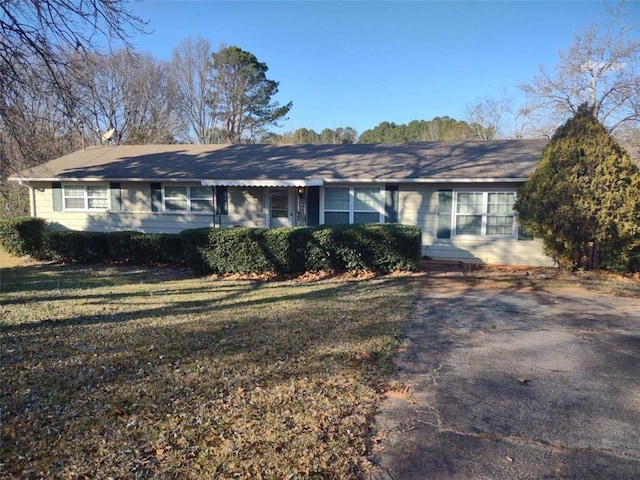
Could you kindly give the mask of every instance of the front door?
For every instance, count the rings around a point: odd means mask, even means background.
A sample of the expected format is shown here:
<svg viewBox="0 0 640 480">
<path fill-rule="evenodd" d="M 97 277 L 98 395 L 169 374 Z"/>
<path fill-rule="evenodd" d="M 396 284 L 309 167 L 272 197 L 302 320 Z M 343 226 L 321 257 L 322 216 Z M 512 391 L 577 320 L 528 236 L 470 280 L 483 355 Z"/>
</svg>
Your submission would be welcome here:
<svg viewBox="0 0 640 480">
<path fill-rule="evenodd" d="M 292 212 L 290 206 L 291 205 L 290 198 L 290 191 L 287 188 L 275 189 L 270 190 L 270 227 L 287 227 L 291 226 L 291 222 Z"/>
</svg>

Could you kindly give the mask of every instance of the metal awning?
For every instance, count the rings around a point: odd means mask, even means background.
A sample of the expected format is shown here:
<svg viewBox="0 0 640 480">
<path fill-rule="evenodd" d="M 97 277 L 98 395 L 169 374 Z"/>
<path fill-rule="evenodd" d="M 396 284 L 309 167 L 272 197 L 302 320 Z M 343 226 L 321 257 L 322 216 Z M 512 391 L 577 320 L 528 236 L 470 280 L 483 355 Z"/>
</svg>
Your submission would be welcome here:
<svg viewBox="0 0 640 480">
<path fill-rule="evenodd" d="M 322 179 L 312 179 L 307 179 L 237 179 L 215 180 L 201 180 L 201 185 L 206 186 L 222 186 L 245 187 L 301 187 L 322 186 L 324 183 Z"/>
</svg>

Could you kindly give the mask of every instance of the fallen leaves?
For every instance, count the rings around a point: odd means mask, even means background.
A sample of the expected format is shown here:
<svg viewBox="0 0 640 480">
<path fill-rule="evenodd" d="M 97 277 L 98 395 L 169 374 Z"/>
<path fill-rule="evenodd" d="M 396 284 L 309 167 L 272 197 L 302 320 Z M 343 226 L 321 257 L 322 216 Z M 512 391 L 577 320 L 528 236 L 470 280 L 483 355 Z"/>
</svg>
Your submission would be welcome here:
<svg viewBox="0 0 640 480">
<path fill-rule="evenodd" d="M 356 478 L 365 470 L 371 421 L 385 384 L 381 367 L 396 346 L 397 323 L 412 306 L 410 278 L 379 278 L 357 281 L 333 278 L 306 283 L 297 281 L 277 282 L 231 281 L 146 277 L 140 272 L 123 280 L 115 269 L 98 275 L 105 286 L 95 286 L 93 277 L 80 288 L 55 290 L 27 289 L 3 295 L 3 326 L 0 336 L 3 358 L 0 362 L 3 442 L 0 475 L 4 478 L 46 477 L 55 478 Z"/>
</svg>

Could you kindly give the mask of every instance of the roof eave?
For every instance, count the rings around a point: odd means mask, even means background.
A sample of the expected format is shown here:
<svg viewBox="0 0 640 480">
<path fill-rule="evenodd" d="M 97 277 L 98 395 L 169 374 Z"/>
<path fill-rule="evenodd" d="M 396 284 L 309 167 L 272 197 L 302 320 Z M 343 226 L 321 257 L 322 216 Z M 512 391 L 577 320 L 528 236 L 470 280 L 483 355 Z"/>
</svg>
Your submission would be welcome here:
<svg viewBox="0 0 640 480">
<path fill-rule="evenodd" d="M 458 178 L 452 177 L 440 178 L 436 177 L 420 178 L 319 178 L 297 179 L 211 179 L 189 178 L 170 178 L 166 177 L 148 178 L 84 177 L 22 177 L 10 176 L 8 180 L 22 183 L 35 182 L 128 182 L 173 183 L 179 182 L 190 183 L 199 183 L 205 186 L 249 186 L 282 187 L 289 186 L 293 187 L 312 186 L 321 186 L 326 183 L 403 183 L 408 184 L 431 183 L 489 183 L 522 182 L 528 181 L 528 177 L 492 177 L 488 178 L 472 177 L 464 177 Z"/>
<path fill-rule="evenodd" d="M 492 177 L 488 178 L 472 177 L 461 177 L 463 178 L 448 177 L 444 178 L 432 177 L 426 178 L 351 178 L 325 178 L 324 183 L 407 183 L 411 184 L 426 183 L 493 183 L 516 182 L 524 182 L 528 180 L 528 177 Z"/>
<path fill-rule="evenodd" d="M 218 179 L 213 179 L 201 180 L 201 184 L 204 186 L 230 186 L 253 187 L 301 187 L 322 186 L 324 182 L 323 179 L 315 178 L 307 178 L 305 179 L 228 179 L 224 180 Z"/>
<path fill-rule="evenodd" d="M 150 178 L 137 178 L 105 177 L 22 177 L 10 176 L 7 180 L 19 182 L 147 182 L 151 183 L 160 182 L 175 182 L 198 183 L 202 182 L 200 178 L 170 178 L 166 177 Z"/>
</svg>

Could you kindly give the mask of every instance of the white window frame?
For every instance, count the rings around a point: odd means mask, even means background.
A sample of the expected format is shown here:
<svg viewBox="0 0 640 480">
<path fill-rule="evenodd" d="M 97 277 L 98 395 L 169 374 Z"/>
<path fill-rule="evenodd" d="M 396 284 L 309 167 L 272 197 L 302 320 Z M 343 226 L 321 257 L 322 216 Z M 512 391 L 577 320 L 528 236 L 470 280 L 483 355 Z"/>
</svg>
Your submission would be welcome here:
<svg viewBox="0 0 640 480">
<path fill-rule="evenodd" d="M 378 219 L 376 223 L 383 223 L 385 217 L 383 195 L 384 191 L 381 187 L 362 185 L 355 186 L 337 185 L 324 187 L 321 192 L 321 206 L 322 204 L 320 224 L 325 224 L 325 214 L 328 212 L 348 213 L 348 224 L 354 224 L 355 213 L 369 213 L 378 212 Z M 333 188 L 349 189 L 349 206 L 348 211 L 345 209 L 326 209 L 326 191 Z M 356 189 L 368 189 L 376 191 L 376 204 L 374 210 L 356 210 L 355 206 L 356 200 Z"/>
<path fill-rule="evenodd" d="M 62 211 L 88 211 L 105 212 L 109 210 L 110 206 L 110 189 L 109 184 L 103 183 L 62 183 Z M 97 187 L 104 188 L 106 192 L 105 196 L 90 196 L 89 193 L 90 187 Z M 67 199 L 82 199 L 83 203 L 83 207 L 72 208 L 67 207 Z M 67 195 L 67 188 L 83 188 L 82 196 L 78 195 Z M 104 200 L 106 207 L 90 207 L 90 200 L 96 200 L 94 199 Z"/>
<path fill-rule="evenodd" d="M 162 184 L 162 208 L 164 212 L 171 213 L 187 213 L 196 214 L 211 215 L 214 209 L 214 205 L 213 192 L 211 191 L 211 187 L 202 187 L 202 185 L 169 184 Z M 172 188 L 170 187 L 186 188 L 186 209 L 167 209 L 167 200 L 177 199 L 179 197 L 167 197 L 166 191 L 167 187 Z M 199 209 L 193 209 L 192 202 L 200 200 L 206 200 L 206 198 L 199 197 L 195 198 L 192 198 L 192 188 L 208 188 L 210 192 L 211 208 L 207 210 Z"/>
<path fill-rule="evenodd" d="M 465 190 L 453 190 L 452 221 L 452 237 L 460 237 L 479 238 L 484 237 L 489 238 L 518 239 L 518 231 L 517 220 L 513 209 L 507 213 L 489 213 L 489 196 L 493 194 L 512 194 L 515 203 L 516 197 L 516 192 L 512 190 L 489 190 L 489 191 L 465 189 Z M 481 218 L 481 230 L 479 234 L 461 233 L 458 232 L 458 217 L 468 215 L 470 213 L 458 213 L 458 199 L 459 194 L 482 194 L 482 212 L 475 214 Z M 488 220 L 489 217 L 500 218 L 512 217 L 511 233 L 506 234 L 487 234 Z"/>
</svg>

